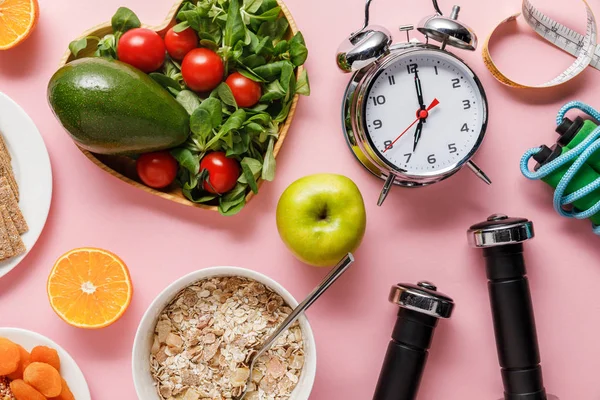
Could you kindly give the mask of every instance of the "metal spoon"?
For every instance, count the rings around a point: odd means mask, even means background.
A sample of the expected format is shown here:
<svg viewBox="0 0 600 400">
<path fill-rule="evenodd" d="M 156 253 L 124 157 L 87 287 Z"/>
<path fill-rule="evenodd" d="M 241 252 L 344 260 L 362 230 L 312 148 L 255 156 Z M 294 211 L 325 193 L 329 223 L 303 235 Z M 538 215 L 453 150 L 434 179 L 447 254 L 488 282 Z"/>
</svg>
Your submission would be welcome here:
<svg viewBox="0 0 600 400">
<path fill-rule="evenodd" d="M 246 381 L 244 391 L 237 397 L 233 397 L 234 400 L 242 400 L 246 395 L 252 379 L 252 373 L 256 362 L 261 355 L 269 349 L 272 345 L 300 316 L 304 312 L 343 274 L 354 261 L 353 255 L 349 252 L 330 272 L 319 286 L 315 288 L 307 298 L 295 308 L 272 335 L 264 342 L 259 350 L 251 355 L 248 360 L 249 368 L 249 375 Z"/>
</svg>

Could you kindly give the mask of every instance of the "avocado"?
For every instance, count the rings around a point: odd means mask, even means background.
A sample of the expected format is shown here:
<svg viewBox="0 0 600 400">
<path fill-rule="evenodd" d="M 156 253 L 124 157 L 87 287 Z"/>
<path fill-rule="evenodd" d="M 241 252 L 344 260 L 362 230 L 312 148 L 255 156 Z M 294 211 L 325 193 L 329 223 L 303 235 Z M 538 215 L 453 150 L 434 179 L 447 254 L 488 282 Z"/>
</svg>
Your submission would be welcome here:
<svg viewBox="0 0 600 400">
<path fill-rule="evenodd" d="M 58 70 L 50 80 L 48 88 L 48 100 L 54 113 L 64 127 L 79 146 L 94 153 L 107 154 L 132 154 L 143 153 L 175 147 L 185 142 L 190 133 L 189 116 L 185 109 L 161 86 L 140 70 L 119 61 L 102 58 L 83 58 L 69 63 Z"/>
</svg>

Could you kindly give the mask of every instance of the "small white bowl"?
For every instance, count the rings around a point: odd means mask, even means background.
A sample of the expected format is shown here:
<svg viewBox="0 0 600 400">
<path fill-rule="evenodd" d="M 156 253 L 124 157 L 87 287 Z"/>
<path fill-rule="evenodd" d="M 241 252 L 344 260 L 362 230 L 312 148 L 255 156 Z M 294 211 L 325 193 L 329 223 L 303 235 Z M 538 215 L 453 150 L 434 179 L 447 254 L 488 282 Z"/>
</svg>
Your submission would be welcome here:
<svg viewBox="0 0 600 400">
<path fill-rule="evenodd" d="M 139 400 L 160 400 L 155 388 L 154 381 L 150 371 L 150 350 L 153 342 L 155 326 L 161 313 L 165 308 L 181 290 L 196 282 L 207 278 L 223 276 L 238 276 L 255 280 L 263 284 L 281 296 L 290 307 L 295 307 L 299 304 L 286 289 L 274 280 L 260 273 L 247 269 L 235 267 L 213 267 L 193 272 L 175 281 L 162 291 L 149 307 L 142 318 L 135 337 L 132 354 L 132 364 L 134 384 Z M 308 400 L 314 383 L 316 372 L 316 345 L 312 330 L 306 317 L 302 315 L 299 320 L 303 335 L 305 358 L 305 363 L 299 381 L 291 395 L 289 400 Z"/>
</svg>

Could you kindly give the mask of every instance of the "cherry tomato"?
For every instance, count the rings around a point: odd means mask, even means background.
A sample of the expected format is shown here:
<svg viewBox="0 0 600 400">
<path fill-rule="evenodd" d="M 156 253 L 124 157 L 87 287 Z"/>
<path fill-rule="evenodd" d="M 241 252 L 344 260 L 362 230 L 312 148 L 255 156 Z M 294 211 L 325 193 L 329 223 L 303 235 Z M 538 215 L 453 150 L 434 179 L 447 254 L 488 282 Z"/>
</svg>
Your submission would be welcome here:
<svg viewBox="0 0 600 400">
<path fill-rule="evenodd" d="M 187 53 L 198 47 L 199 40 L 197 35 L 192 28 L 188 28 L 180 32 L 175 32 L 171 27 L 167 32 L 164 39 L 167 51 L 172 58 L 179 61 L 183 59 Z"/>
<path fill-rule="evenodd" d="M 152 72 L 160 68 L 164 61 L 166 53 L 166 49 L 163 39 L 155 32 L 149 29 L 143 28 L 135 28 L 128 31 L 121 36 L 118 44 L 117 53 L 119 60 L 135 67 L 147 73 Z"/>
<path fill-rule="evenodd" d="M 240 174 L 240 167 L 238 162 L 234 159 L 226 157 L 225 153 L 221 152 L 213 152 L 206 155 L 201 161 L 200 166 L 200 170 L 208 170 L 208 181 L 204 181 L 204 189 L 209 192 L 222 194 L 227 192 L 235 187 Z"/>
<path fill-rule="evenodd" d="M 158 189 L 167 187 L 174 181 L 177 174 L 178 164 L 175 158 L 167 151 L 158 151 L 141 155 L 136 162 L 136 169 L 140 178 L 147 186 Z"/>
<path fill-rule="evenodd" d="M 227 78 L 226 83 L 232 91 L 237 104 L 240 107 L 251 107 L 257 103 L 261 97 L 262 93 L 260 84 L 244 76 L 238 72 L 234 72 Z"/>
<path fill-rule="evenodd" d="M 223 62 L 219 55 L 209 49 L 203 48 L 197 48 L 190 51 L 184 58 L 182 64 L 182 72 L 183 78 L 187 86 L 192 90 L 202 92 L 211 90 L 217 87 L 223 81 L 224 67 Z"/>
</svg>

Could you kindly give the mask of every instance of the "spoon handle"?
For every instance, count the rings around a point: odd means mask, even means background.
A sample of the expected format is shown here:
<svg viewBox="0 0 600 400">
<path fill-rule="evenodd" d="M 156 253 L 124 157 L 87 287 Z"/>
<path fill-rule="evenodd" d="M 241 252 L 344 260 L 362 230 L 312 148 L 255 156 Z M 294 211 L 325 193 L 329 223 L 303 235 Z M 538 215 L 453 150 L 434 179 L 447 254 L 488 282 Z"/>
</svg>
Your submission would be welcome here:
<svg viewBox="0 0 600 400">
<path fill-rule="evenodd" d="M 278 329 L 267 339 L 255 358 L 257 358 L 273 344 L 283 332 L 285 332 L 299 317 L 303 313 L 343 274 L 354 261 L 354 256 L 349 252 L 331 271 L 325 278 L 321 284 L 313 290 L 310 295 L 292 311 L 286 319 L 282 323 Z"/>
</svg>

